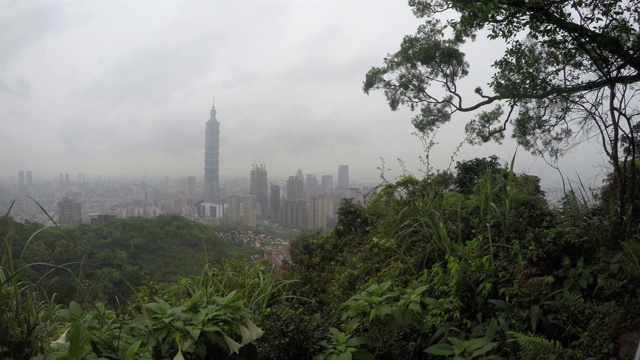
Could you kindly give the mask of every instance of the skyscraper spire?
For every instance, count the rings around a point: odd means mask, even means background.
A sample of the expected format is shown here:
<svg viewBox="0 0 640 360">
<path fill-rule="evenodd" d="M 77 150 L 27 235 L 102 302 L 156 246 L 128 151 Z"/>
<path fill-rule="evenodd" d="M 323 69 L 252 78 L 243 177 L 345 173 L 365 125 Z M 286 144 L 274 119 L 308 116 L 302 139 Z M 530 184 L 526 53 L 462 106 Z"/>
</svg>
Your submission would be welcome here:
<svg viewBox="0 0 640 360">
<path fill-rule="evenodd" d="M 215 102 L 215 97 L 213 97 L 213 101 L 211 110 L 210 111 L 210 119 L 216 119 L 216 115 Z"/>
<path fill-rule="evenodd" d="M 214 202 L 220 200 L 219 187 L 219 147 L 220 125 L 216 118 L 215 97 L 214 97 L 209 119 L 206 124 L 205 145 L 205 177 L 204 200 L 206 202 Z"/>
</svg>

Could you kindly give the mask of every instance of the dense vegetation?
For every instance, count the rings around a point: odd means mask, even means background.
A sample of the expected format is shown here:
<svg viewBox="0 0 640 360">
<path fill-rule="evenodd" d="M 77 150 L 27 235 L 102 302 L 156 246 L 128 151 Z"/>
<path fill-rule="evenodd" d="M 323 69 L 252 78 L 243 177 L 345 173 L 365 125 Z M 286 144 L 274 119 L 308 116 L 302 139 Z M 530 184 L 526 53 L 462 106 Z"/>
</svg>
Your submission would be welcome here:
<svg viewBox="0 0 640 360">
<path fill-rule="evenodd" d="M 613 237 L 615 222 L 605 188 L 598 202 L 589 204 L 570 193 L 557 208 L 548 205 L 535 176 L 518 175 L 498 164 L 494 157 L 458 163 L 456 174 L 438 173 L 419 179 L 408 177 L 384 185 L 362 205 L 344 201 L 339 211 L 337 227 L 329 234 L 305 232 L 292 242 L 292 263 L 277 273 L 265 264 L 250 266 L 237 261 L 207 266 L 202 272 L 179 279 L 168 285 L 149 284 L 137 287 L 133 297 L 119 296 L 119 306 L 104 305 L 99 297 L 86 297 L 61 307 L 47 301 L 43 292 L 57 277 L 31 281 L 29 272 L 17 272 L 19 260 L 50 236 L 47 230 L 37 233 L 23 249 L 13 248 L 13 264 L 6 250 L 27 238 L 30 224 L 5 223 L 2 253 L 2 354 L 12 358 L 105 358 L 114 359 L 159 358 L 364 359 L 492 358 L 517 359 L 555 358 L 559 359 L 616 358 L 635 348 L 621 347 L 619 340 L 640 328 L 640 238 L 637 231 L 629 238 Z M 170 216 L 153 220 L 135 219 L 131 223 L 152 221 L 161 230 L 149 232 L 173 245 L 181 242 L 172 235 L 188 237 L 207 230 L 200 225 Z M 95 241 L 108 238 L 106 226 L 82 227 L 67 232 L 70 242 L 65 254 L 80 253 L 81 237 Z M 153 279 L 154 259 L 132 251 L 123 262 L 139 269 L 142 283 Z M 205 259 L 203 244 L 194 242 L 175 252 L 172 261 L 193 264 L 184 254 Z M 130 225 L 123 221 L 112 228 L 126 235 Z M 152 254 L 161 254 L 167 246 L 156 244 Z M 82 277 L 72 270 L 77 280 L 88 277 L 89 270 L 82 269 Z M 135 236 L 118 242 L 131 244 Z M 99 274 L 104 265 L 92 270 Z M 76 287 L 70 275 L 68 283 Z"/>
<path fill-rule="evenodd" d="M 458 165 L 459 170 L 473 168 L 484 162 L 488 171 L 477 175 L 472 187 L 467 186 L 470 172 L 460 172 L 454 177 L 445 173 L 420 180 L 410 177 L 386 186 L 366 206 L 344 203 L 336 231 L 329 235 L 297 240 L 292 246 L 295 266 L 303 284 L 308 284 L 300 295 L 313 299 L 323 323 L 335 328 L 324 345 L 324 355 L 338 352 L 338 342 L 354 341 L 358 346 L 350 346 L 355 355 L 366 351 L 378 358 L 482 358 L 490 355 L 494 358 L 610 358 L 619 356 L 618 338 L 639 325 L 638 279 L 640 247 L 637 224 L 635 235 L 627 239 L 613 237 L 616 224 L 607 198 L 591 208 L 570 193 L 559 208 L 552 208 L 545 201 L 536 177 L 514 174 L 493 164 L 489 159 L 478 159 Z"/>
<path fill-rule="evenodd" d="M 85 224 L 73 229 L 46 228 L 36 223 L 19 224 L 9 219 L 5 227 L 5 239 L 12 246 L 14 258 L 19 259 L 14 265 L 19 269 L 27 264 L 37 264 L 22 268 L 20 278 L 45 287 L 49 296 L 54 296 L 57 303 L 68 303 L 72 301 L 105 301 L 114 306 L 132 293 L 130 287 L 137 287 L 150 283 L 173 283 L 186 276 L 200 274 L 206 264 L 221 263 L 223 259 L 245 258 L 252 250 L 221 239 L 215 229 L 188 220 L 180 216 L 172 215 L 149 219 L 138 217 L 92 226 Z M 38 234 L 30 240 L 30 234 Z"/>
</svg>

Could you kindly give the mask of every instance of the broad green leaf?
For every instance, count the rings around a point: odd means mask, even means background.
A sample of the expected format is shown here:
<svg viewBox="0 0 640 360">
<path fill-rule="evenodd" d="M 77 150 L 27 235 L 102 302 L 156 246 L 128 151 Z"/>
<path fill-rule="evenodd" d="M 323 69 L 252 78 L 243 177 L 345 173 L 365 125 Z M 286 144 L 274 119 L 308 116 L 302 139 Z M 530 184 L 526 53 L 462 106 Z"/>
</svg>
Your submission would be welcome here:
<svg viewBox="0 0 640 360">
<path fill-rule="evenodd" d="M 75 360 L 79 360 L 83 359 L 90 347 L 91 338 L 85 326 L 81 323 L 77 323 L 70 329 L 67 335 L 69 342 L 69 348 L 68 355 L 71 359 Z"/>
<path fill-rule="evenodd" d="M 189 325 L 190 326 L 185 326 L 184 328 L 190 335 L 194 341 L 197 340 L 201 332 L 201 329 L 199 329 Z"/>
<path fill-rule="evenodd" d="M 451 344 L 440 343 L 429 347 L 424 350 L 426 353 L 434 355 L 449 356 L 454 354 L 454 350 Z"/>
<path fill-rule="evenodd" d="M 413 311 L 413 312 L 420 313 L 422 310 L 420 306 L 417 302 L 410 302 L 409 307 L 409 309 Z"/>
<path fill-rule="evenodd" d="M 82 309 L 80 305 L 77 302 L 73 301 L 72 301 L 69 306 L 69 310 L 74 320 L 78 320 L 81 319 L 82 313 Z"/>
<path fill-rule="evenodd" d="M 466 350 L 471 351 L 473 351 L 477 349 L 482 347 L 487 344 L 491 342 L 490 341 L 483 337 L 484 338 L 479 338 L 468 340 L 466 346 L 465 345 Z"/>
<path fill-rule="evenodd" d="M 428 305 L 433 307 L 438 308 L 440 307 L 440 303 L 435 299 L 430 297 L 425 297 L 423 301 Z"/>
<path fill-rule="evenodd" d="M 168 315 L 171 309 L 171 307 L 166 303 L 161 303 L 154 302 L 146 304 L 146 307 L 155 313 L 164 316 Z"/>
<path fill-rule="evenodd" d="M 470 358 L 474 358 L 485 354 L 491 350 L 499 344 L 496 343 L 490 343 L 485 345 L 479 349 L 475 351 L 471 354 Z"/>
<path fill-rule="evenodd" d="M 145 328 L 149 325 L 148 324 L 147 316 L 143 313 L 133 319 L 129 324 L 130 326 L 137 327 L 141 327 Z"/>
<path fill-rule="evenodd" d="M 133 360 L 135 355 L 137 352 L 142 342 L 142 340 L 139 340 L 131 345 L 126 351 L 124 355 L 125 359 L 126 360 Z"/>
<path fill-rule="evenodd" d="M 462 340 L 456 337 L 448 337 L 447 339 L 453 344 L 454 350 L 458 349 L 462 349 L 466 348 L 466 346 L 465 341 Z"/>
<path fill-rule="evenodd" d="M 367 344 L 368 342 L 368 340 L 364 338 L 360 337 L 355 337 L 357 338 L 352 338 L 347 341 L 346 344 L 349 346 L 356 347 L 363 344 Z"/>
</svg>

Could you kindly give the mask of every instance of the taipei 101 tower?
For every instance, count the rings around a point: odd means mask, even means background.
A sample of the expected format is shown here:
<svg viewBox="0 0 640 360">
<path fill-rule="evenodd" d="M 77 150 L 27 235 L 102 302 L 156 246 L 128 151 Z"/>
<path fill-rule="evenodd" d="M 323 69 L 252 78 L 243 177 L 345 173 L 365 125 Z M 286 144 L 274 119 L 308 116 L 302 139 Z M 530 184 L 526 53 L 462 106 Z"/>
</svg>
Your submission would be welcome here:
<svg viewBox="0 0 640 360">
<path fill-rule="evenodd" d="M 210 118 L 206 124 L 205 147 L 205 173 L 204 202 L 215 202 L 220 200 L 219 181 L 219 152 L 220 124 L 216 118 L 215 99 L 214 97 L 212 107 L 210 111 Z"/>
</svg>

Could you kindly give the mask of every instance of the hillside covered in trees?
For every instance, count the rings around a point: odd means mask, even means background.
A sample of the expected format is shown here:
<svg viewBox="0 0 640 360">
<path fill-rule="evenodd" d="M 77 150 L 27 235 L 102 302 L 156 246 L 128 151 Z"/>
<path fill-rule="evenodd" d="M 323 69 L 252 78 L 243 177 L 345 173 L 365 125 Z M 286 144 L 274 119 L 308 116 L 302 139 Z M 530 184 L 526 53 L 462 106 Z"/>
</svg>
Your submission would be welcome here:
<svg viewBox="0 0 640 360">
<path fill-rule="evenodd" d="M 73 300 L 80 301 L 93 301 L 98 299 L 114 305 L 131 295 L 131 288 L 151 283 L 173 283 L 183 277 L 201 273 L 206 264 L 220 264 L 223 260 L 244 259 L 256 251 L 222 239 L 216 229 L 188 220 L 180 216 L 172 215 L 149 219 L 136 217 L 99 225 L 82 225 L 76 228 L 63 230 L 53 227 L 46 228 L 36 223 L 17 223 L 10 220 L 5 224 L 5 235 L 7 243 L 11 246 L 14 258 L 19 259 L 13 266 L 21 269 L 19 277 L 44 287 L 56 303 L 68 303 Z M 43 265 L 24 266 L 39 263 Z"/>
</svg>

